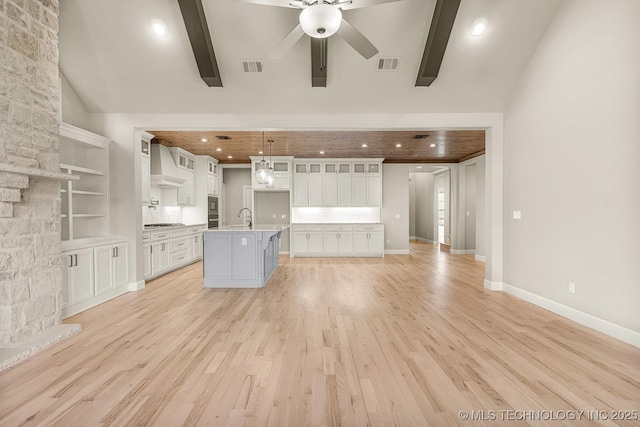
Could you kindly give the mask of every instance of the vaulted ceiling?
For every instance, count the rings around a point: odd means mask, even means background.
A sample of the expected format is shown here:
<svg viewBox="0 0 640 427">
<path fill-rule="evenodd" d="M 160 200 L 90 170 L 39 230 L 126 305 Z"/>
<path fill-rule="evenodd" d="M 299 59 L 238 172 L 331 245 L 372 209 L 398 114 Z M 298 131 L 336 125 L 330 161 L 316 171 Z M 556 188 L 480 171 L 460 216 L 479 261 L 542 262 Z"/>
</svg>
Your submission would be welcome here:
<svg viewBox="0 0 640 427">
<path fill-rule="evenodd" d="M 204 10 L 224 87 L 208 87 L 200 78 L 177 0 L 118 0 L 102 1 L 62 0 L 60 6 L 60 68 L 89 112 L 150 113 L 288 114 L 479 112 L 503 112 L 512 90 L 533 53 L 553 14 L 559 0 L 462 0 L 438 77 L 430 87 L 416 87 L 415 83 L 436 0 L 403 0 L 344 12 L 344 17 L 361 31 L 381 52 L 367 61 L 339 37 L 329 37 L 327 88 L 312 88 L 310 82 L 310 42 L 308 37 L 301 38 L 280 60 L 269 59 L 268 55 L 298 21 L 299 10 L 245 3 L 232 0 L 202 0 Z M 482 37 L 474 38 L 468 33 L 471 22 L 479 16 L 487 18 L 490 27 Z M 382 57 L 399 57 L 399 70 L 394 72 L 376 72 L 377 60 Z M 243 74 L 241 60 L 263 60 L 263 74 Z M 155 17 L 165 21 L 169 30 L 168 37 L 158 38 L 150 30 L 150 23 Z"/>
</svg>

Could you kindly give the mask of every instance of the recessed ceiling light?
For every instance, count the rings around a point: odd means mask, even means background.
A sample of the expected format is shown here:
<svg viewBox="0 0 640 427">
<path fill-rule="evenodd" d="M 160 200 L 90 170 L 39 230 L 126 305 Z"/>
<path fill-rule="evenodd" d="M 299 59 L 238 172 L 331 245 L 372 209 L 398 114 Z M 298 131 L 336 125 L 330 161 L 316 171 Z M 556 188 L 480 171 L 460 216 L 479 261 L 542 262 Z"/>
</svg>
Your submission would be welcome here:
<svg viewBox="0 0 640 427">
<path fill-rule="evenodd" d="M 421 169 L 423 167 L 421 166 L 417 166 L 417 169 Z"/>
<path fill-rule="evenodd" d="M 437 144 L 433 143 L 429 145 L 431 146 L 429 147 L 433 147 L 432 148 L 437 146 L 435 145 Z"/>
<path fill-rule="evenodd" d="M 366 144 L 362 144 L 361 146 L 362 148 L 366 148 L 369 146 Z"/>
<path fill-rule="evenodd" d="M 221 148 L 217 148 L 216 150 L 217 152 L 221 152 L 223 150 Z"/>
<path fill-rule="evenodd" d="M 230 155 L 227 156 L 228 159 L 232 159 L 234 157 Z"/>
<path fill-rule="evenodd" d="M 402 144 L 399 144 L 399 143 L 394 146 L 397 148 L 403 147 L 402 146 Z"/>
<path fill-rule="evenodd" d="M 258 154 L 264 154 L 264 152 L 263 151 L 259 151 Z"/>
<path fill-rule="evenodd" d="M 208 142 L 208 139 L 204 138 L 203 137 L 200 141 L 204 143 L 204 142 Z"/>
<path fill-rule="evenodd" d="M 325 152 L 324 151 L 320 151 L 319 154 L 325 154 Z"/>
<path fill-rule="evenodd" d="M 488 23 L 487 19 L 485 18 L 476 18 L 478 19 L 474 20 L 472 24 L 470 29 L 470 33 L 473 37 L 477 37 L 483 34 L 486 30 Z"/>
<path fill-rule="evenodd" d="M 151 28 L 154 33 L 155 34 L 160 37 L 166 37 L 168 34 L 168 28 L 166 24 L 162 20 L 158 19 L 153 19 L 151 22 Z"/>
</svg>

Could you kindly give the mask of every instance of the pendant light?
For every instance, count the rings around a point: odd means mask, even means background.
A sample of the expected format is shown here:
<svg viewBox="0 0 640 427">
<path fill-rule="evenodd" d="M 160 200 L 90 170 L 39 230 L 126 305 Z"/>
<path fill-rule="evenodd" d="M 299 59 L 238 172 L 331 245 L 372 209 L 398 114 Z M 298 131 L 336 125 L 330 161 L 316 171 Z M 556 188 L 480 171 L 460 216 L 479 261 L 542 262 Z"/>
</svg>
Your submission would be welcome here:
<svg viewBox="0 0 640 427">
<path fill-rule="evenodd" d="M 271 151 L 273 140 L 270 139 L 268 142 L 269 142 L 269 148 L 270 146 L 269 155 L 270 160 L 269 162 L 269 166 L 267 172 L 266 179 L 265 184 L 264 182 L 265 187 L 270 189 L 275 188 L 276 184 L 276 179 L 274 173 L 273 167 L 272 166 L 272 162 Z"/>
<path fill-rule="evenodd" d="M 256 180 L 258 184 L 265 184 L 267 177 L 269 164 L 265 161 L 264 157 L 265 143 L 265 134 L 263 130 L 262 135 L 263 148 L 262 153 L 263 154 L 261 162 L 256 163 L 255 176 Z"/>
</svg>

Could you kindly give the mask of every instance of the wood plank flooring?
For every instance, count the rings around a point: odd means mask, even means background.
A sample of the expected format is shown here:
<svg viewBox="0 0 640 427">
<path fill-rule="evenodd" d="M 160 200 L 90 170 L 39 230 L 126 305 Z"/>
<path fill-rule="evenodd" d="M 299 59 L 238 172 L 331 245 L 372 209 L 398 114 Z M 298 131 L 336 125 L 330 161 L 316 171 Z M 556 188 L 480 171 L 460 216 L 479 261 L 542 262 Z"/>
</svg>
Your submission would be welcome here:
<svg viewBox="0 0 640 427">
<path fill-rule="evenodd" d="M 505 294 L 483 289 L 484 265 L 467 256 L 453 256 L 430 245 L 414 243 L 409 256 L 388 256 L 382 259 L 309 259 L 281 257 L 281 265 L 265 289 L 235 290 L 202 289 L 201 262 L 147 283 L 146 289 L 120 297 L 66 320 L 84 325 L 82 332 L 0 374 L 0 426 L 144 426 L 367 426 L 576 425 L 576 420 L 532 421 L 522 413 L 497 411 L 575 411 L 604 410 L 610 419 L 612 410 L 640 410 L 640 350 Z M 639 421 L 588 420 L 586 413 L 578 425 L 640 425 Z M 461 420 L 460 410 L 472 411 L 483 420 Z"/>
</svg>

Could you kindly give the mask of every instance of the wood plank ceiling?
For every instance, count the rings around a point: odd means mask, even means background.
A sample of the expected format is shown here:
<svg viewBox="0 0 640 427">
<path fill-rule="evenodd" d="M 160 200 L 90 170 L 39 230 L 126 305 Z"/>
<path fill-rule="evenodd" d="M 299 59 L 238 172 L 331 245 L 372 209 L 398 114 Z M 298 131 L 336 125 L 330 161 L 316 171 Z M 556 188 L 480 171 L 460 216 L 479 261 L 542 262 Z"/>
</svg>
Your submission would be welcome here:
<svg viewBox="0 0 640 427">
<path fill-rule="evenodd" d="M 268 156 L 269 152 L 268 140 L 272 139 L 272 156 L 293 156 L 297 158 L 385 158 L 386 163 L 457 163 L 484 154 L 485 144 L 485 130 L 442 130 L 432 131 L 416 130 L 414 131 L 268 131 L 264 133 L 265 148 L 264 154 Z M 222 163 L 250 163 L 250 156 L 258 156 L 263 148 L 263 133 L 259 131 L 148 131 L 155 136 L 153 142 L 172 147 L 180 147 L 196 155 L 209 155 L 217 159 Z"/>
</svg>

